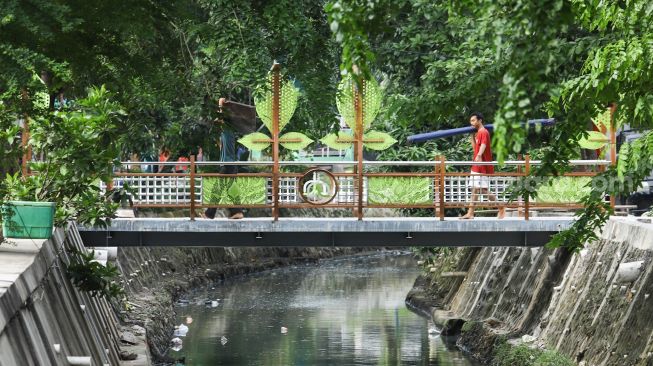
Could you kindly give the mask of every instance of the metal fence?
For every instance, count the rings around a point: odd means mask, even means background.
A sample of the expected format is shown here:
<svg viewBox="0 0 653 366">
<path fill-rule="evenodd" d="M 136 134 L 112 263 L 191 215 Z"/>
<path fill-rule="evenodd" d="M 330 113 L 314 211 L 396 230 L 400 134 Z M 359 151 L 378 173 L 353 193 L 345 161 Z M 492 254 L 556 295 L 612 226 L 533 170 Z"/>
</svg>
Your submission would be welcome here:
<svg viewBox="0 0 653 366">
<path fill-rule="evenodd" d="M 365 161 L 361 172 L 334 172 L 333 167 L 339 166 L 341 171 L 351 167 L 355 171 L 357 162 L 329 161 L 313 162 L 279 161 L 280 171 L 276 175 L 270 171 L 273 162 L 195 162 L 193 158 L 184 172 L 158 173 L 137 172 L 132 169 L 142 165 L 174 166 L 180 163 L 125 162 L 120 171 L 115 173 L 111 184 L 113 188 L 128 186 L 134 207 L 185 208 L 189 210 L 189 217 L 194 218 L 197 210 L 211 207 L 220 208 L 238 207 L 245 208 L 273 208 L 273 218 L 278 219 L 278 208 L 303 208 L 312 207 L 335 208 L 351 208 L 361 219 L 363 215 L 361 208 L 429 208 L 435 210 L 435 215 L 443 219 L 445 209 L 473 206 L 491 208 L 516 208 L 527 220 L 533 209 L 575 209 L 583 207 L 577 202 L 544 202 L 523 197 L 510 200 L 509 193 L 512 186 L 522 178 L 528 175 L 531 167 L 541 162 L 528 160 L 505 161 L 503 170 L 487 175 L 472 175 L 469 171 L 470 165 L 499 165 L 495 162 L 448 161 L 441 158 L 434 161 Z M 578 160 L 569 162 L 579 170 L 566 175 L 572 177 L 591 177 L 604 169 L 611 162 L 604 160 Z M 232 174 L 209 173 L 227 165 L 244 165 L 261 172 Z M 421 167 L 420 172 L 397 172 L 397 167 Z M 106 191 L 108 185 L 101 183 L 101 190 Z M 383 172 L 379 172 L 379 167 L 384 167 Z M 274 179 L 278 182 L 275 190 Z M 426 166 L 432 171 L 424 171 Z"/>
</svg>

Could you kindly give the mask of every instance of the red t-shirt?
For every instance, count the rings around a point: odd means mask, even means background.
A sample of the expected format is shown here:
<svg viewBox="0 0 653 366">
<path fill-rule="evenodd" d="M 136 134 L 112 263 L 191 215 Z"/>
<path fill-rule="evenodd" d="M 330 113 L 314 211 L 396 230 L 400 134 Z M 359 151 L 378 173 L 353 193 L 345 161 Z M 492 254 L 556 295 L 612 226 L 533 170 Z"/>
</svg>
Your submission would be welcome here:
<svg viewBox="0 0 653 366">
<path fill-rule="evenodd" d="M 477 157 L 481 145 L 485 143 L 486 147 L 482 155 L 482 161 L 492 161 L 491 143 L 489 131 L 486 128 L 482 127 L 477 132 L 474 138 L 475 143 L 473 147 L 474 149 L 474 153 L 473 158 Z M 474 172 L 486 174 L 494 174 L 494 167 L 491 165 L 473 165 L 471 170 Z"/>
</svg>

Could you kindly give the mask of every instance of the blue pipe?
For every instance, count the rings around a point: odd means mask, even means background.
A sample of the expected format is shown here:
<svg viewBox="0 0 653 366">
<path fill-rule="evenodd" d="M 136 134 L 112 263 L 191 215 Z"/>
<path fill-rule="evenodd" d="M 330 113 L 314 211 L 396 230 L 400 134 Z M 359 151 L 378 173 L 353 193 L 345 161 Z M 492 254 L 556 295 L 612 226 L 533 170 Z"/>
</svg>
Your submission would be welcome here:
<svg viewBox="0 0 653 366">
<path fill-rule="evenodd" d="M 458 135 L 471 133 L 476 130 L 471 126 L 465 127 L 436 131 L 413 135 L 407 137 L 407 142 L 410 143 L 422 142 L 433 139 L 448 137 Z M 529 127 L 539 124 L 543 126 L 547 126 L 555 124 L 555 119 L 551 118 L 552 119 L 541 119 L 529 120 L 526 122 Z M 484 127 L 490 131 L 493 131 L 493 124 L 489 124 Z"/>
</svg>

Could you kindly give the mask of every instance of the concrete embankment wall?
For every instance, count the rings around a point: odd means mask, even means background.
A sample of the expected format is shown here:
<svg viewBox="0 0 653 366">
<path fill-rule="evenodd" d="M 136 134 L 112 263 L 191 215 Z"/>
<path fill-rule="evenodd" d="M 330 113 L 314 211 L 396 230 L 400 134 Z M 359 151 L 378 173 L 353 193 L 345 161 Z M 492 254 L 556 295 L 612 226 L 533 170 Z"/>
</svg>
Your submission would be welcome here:
<svg viewBox="0 0 653 366">
<path fill-rule="evenodd" d="M 533 345 L 559 351 L 581 365 L 653 365 L 653 237 L 653 224 L 637 222 L 633 219 L 613 218 L 606 226 L 599 240 L 590 244 L 579 254 L 569 254 L 562 250 L 518 248 L 489 248 L 461 251 L 436 265 L 440 269 L 420 280 L 421 291 L 411 294 L 408 300 L 420 299 L 434 306 L 432 313 L 434 319 L 442 324 L 448 319 L 460 318 L 466 321 L 482 322 L 483 327 L 467 327 L 474 332 L 463 333 L 457 344 L 479 358 L 488 362 L 497 338 L 518 338 L 526 335 L 534 337 Z M 467 272 L 465 276 L 457 279 L 441 277 L 444 267 L 449 271 Z"/>
<path fill-rule="evenodd" d="M 57 229 L 50 240 L 24 240 L 8 239 L 12 243 L 0 245 L 0 334 L 0 366 L 52 365 L 118 365 L 118 338 L 115 313 L 105 300 L 91 297 L 75 288 L 66 275 L 66 265 L 71 261 L 68 252 L 72 247 L 82 251 L 83 245 L 75 226 L 67 230 Z"/>
</svg>

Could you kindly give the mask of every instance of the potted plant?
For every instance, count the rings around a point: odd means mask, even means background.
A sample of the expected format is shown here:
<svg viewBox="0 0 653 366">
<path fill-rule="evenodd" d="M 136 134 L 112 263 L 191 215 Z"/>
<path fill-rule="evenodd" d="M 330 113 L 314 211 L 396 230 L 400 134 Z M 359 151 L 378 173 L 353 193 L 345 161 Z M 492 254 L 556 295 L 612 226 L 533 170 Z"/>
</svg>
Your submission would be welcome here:
<svg viewBox="0 0 653 366">
<path fill-rule="evenodd" d="M 118 205 L 101 195 L 98 182 L 111 180 L 112 168 L 117 164 L 124 113 L 104 87 L 90 89 L 87 98 L 78 99 L 70 108 L 49 113 L 30 121 L 31 134 L 29 143 L 35 153 L 45 156 L 43 161 L 30 163 L 32 174 L 23 177 L 20 172 L 8 176 L 0 184 L 0 203 L 3 219 L 3 236 L 25 238 L 48 238 L 52 231 L 52 225 L 62 227 L 71 219 L 85 225 L 102 225 L 113 216 Z"/>
<path fill-rule="evenodd" d="M 55 209 L 55 203 L 46 201 L 37 201 L 39 187 L 42 179 L 38 176 L 28 176 L 23 179 L 17 174 L 13 175 L 8 175 L 4 183 L 5 196 L 0 210 L 2 215 L 2 237 L 10 238 L 47 239 L 51 237 L 54 223 Z"/>
</svg>

